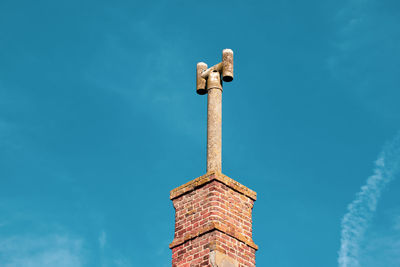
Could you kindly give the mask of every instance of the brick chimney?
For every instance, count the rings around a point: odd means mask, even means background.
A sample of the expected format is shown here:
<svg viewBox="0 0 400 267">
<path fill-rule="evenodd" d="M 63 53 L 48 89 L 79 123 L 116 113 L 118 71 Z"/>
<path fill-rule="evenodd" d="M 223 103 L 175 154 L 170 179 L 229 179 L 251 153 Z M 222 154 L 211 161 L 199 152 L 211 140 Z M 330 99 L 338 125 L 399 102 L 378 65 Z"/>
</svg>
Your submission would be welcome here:
<svg viewBox="0 0 400 267">
<path fill-rule="evenodd" d="M 202 266 L 219 267 L 255 267 L 255 253 L 258 248 L 252 239 L 252 209 L 256 197 L 256 193 L 230 178 L 218 172 L 208 172 L 208 173 L 189 182 L 171 191 L 170 196 L 175 209 L 175 234 L 174 239 L 170 246 L 172 250 L 172 267 L 198 267 Z"/>
<path fill-rule="evenodd" d="M 174 239 L 170 246 L 172 250 L 172 267 L 199 267 L 203 266 L 218 267 L 255 267 L 255 253 L 258 248 L 252 239 L 252 210 L 256 197 L 256 193 L 221 173 L 222 129 L 222 80 L 230 83 L 233 79 L 233 51 L 225 48 L 222 52 L 222 62 L 207 69 L 207 64 L 202 62 L 197 63 L 196 90 L 199 95 L 207 95 L 207 173 L 171 191 L 170 196 L 175 209 L 175 234 Z"/>
</svg>

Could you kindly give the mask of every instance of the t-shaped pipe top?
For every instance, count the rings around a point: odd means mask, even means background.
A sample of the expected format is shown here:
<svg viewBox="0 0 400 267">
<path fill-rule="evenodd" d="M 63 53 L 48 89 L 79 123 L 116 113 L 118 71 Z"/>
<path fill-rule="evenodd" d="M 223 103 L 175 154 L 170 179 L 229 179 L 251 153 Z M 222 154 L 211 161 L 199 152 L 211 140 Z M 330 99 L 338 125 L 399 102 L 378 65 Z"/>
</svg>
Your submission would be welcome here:
<svg viewBox="0 0 400 267">
<path fill-rule="evenodd" d="M 215 171 L 216 172 L 221 172 L 222 168 L 221 154 L 222 150 L 222 85 L 221 76 L 222 74 L 222 81 L 229 82 L 233 80 L 233 51 L 230 49 L 224 49 L 222 55 L 222 62 L 208 68 L 206 63 L 201 62 L 197 64 L 197 93 L 201 95 L 208 94 L 207 117 L 207 172 Z"/>
<path fill-rule="evenodd" d="M 207 69 L 207 64 L 203 62 L 199 62 L 197 65 L 197 94 L 203 95 L 207 93 L 207 81 L 209 76 L 211 72 L 217 71 L 221 75 L 222 73 L 222 80 L 226 82 L 231 82 L 233 79 L 233 51 L 230 49 L 224 49 L 222 52 L 222 62 L 219 63 Z"/>
</svg>

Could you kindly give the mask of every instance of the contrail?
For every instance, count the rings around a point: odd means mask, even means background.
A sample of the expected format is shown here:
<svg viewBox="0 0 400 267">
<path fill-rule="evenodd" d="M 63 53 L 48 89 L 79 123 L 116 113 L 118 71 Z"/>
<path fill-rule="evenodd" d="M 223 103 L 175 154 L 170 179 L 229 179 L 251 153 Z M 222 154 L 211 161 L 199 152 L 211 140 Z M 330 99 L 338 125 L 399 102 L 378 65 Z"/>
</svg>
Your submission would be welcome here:
<svg viewBox="0 0 400 267">
<path fill-rule="evenodd" d="M 362 186 L 360 190 L 356 195 L 354 200 L 347 207 L 348 211 L 341 220 L 341 243 L 338 260 L 339 267 L 360 267 L 359 259 L 360 245 L 365 232 L 376 209 L 378 201 L 382 191 L 389 182 L 393 180 L 400 167 L 400 133 L 398 133 L 394 139 L 385 146 L 375 163 L 374 174 L 367 179 L 366 184 Z"/>
</svg>

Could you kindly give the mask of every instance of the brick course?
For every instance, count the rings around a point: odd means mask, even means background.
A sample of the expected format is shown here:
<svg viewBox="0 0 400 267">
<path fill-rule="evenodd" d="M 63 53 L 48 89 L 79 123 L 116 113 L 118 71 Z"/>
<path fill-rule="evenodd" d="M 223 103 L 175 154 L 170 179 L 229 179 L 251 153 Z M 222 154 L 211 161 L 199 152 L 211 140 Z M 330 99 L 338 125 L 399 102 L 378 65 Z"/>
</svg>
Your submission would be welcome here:
<svg viewBox="0 0 400 267">
<path fill-rule="evenodd" d="M 211 172 L 171 191 L 170 198 L 172 199 L 175 210 L 175 234 L 174 239 L 170 246 L 172 250 L 172 267 L 186 267 L 215 266 L 210 263 L 210 252 L 217 251 L 225 255 L 237 263 L 236 267 L 255 267 L 255 252 L 258 248 L 252 239 L 252 210 L 256 196 L 255 192 L 222 174 Z"/>
</svg>

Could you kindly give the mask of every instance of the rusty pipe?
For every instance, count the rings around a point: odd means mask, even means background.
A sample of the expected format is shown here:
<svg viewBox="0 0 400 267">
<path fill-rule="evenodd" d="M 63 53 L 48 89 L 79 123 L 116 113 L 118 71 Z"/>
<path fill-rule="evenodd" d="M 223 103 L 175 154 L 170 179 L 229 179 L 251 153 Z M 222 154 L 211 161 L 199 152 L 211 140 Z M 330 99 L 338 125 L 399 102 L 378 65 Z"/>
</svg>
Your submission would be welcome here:
<svg viewBox="0 0 400 267">
<path fill-rule="evenodd" d="M 231 82 L 233 79 L 233 51 L 230 49 L 224 49 L 222 55 L 222 77 L 223 81 L 227 82 Z"/>
<path fill-rule="evenodd" d="M 207 64 L 203 62 L 199 62 L 197 65 L 196 86 L 196 90 L 199 95 L 203 95 L 207 93 L 206 84 L 207 80 L 206 79 L 202 77 L 202 73 L 207 70 Z"/>
<path fill-rule="evenodd" d="M 201 75 L 201 77 L 207 79 L 209 76 L 211 72 L 216 71 L 220 73 L 222 70 L 222 66 L 223 68 L 222 62 L 219 63 L 211 67 L 204 71 Z"/>
<path fill-rule="evenodd" d="M 207 118 L 207 172 L 213 171 L 220 172 L 222 171 L 222 164 L 221 160 L 222 148 L 222 85 L 220 77 L 220 74 L 216 69 L 209 74 L 207 82 L 208 99 Z"/>
</svg>

